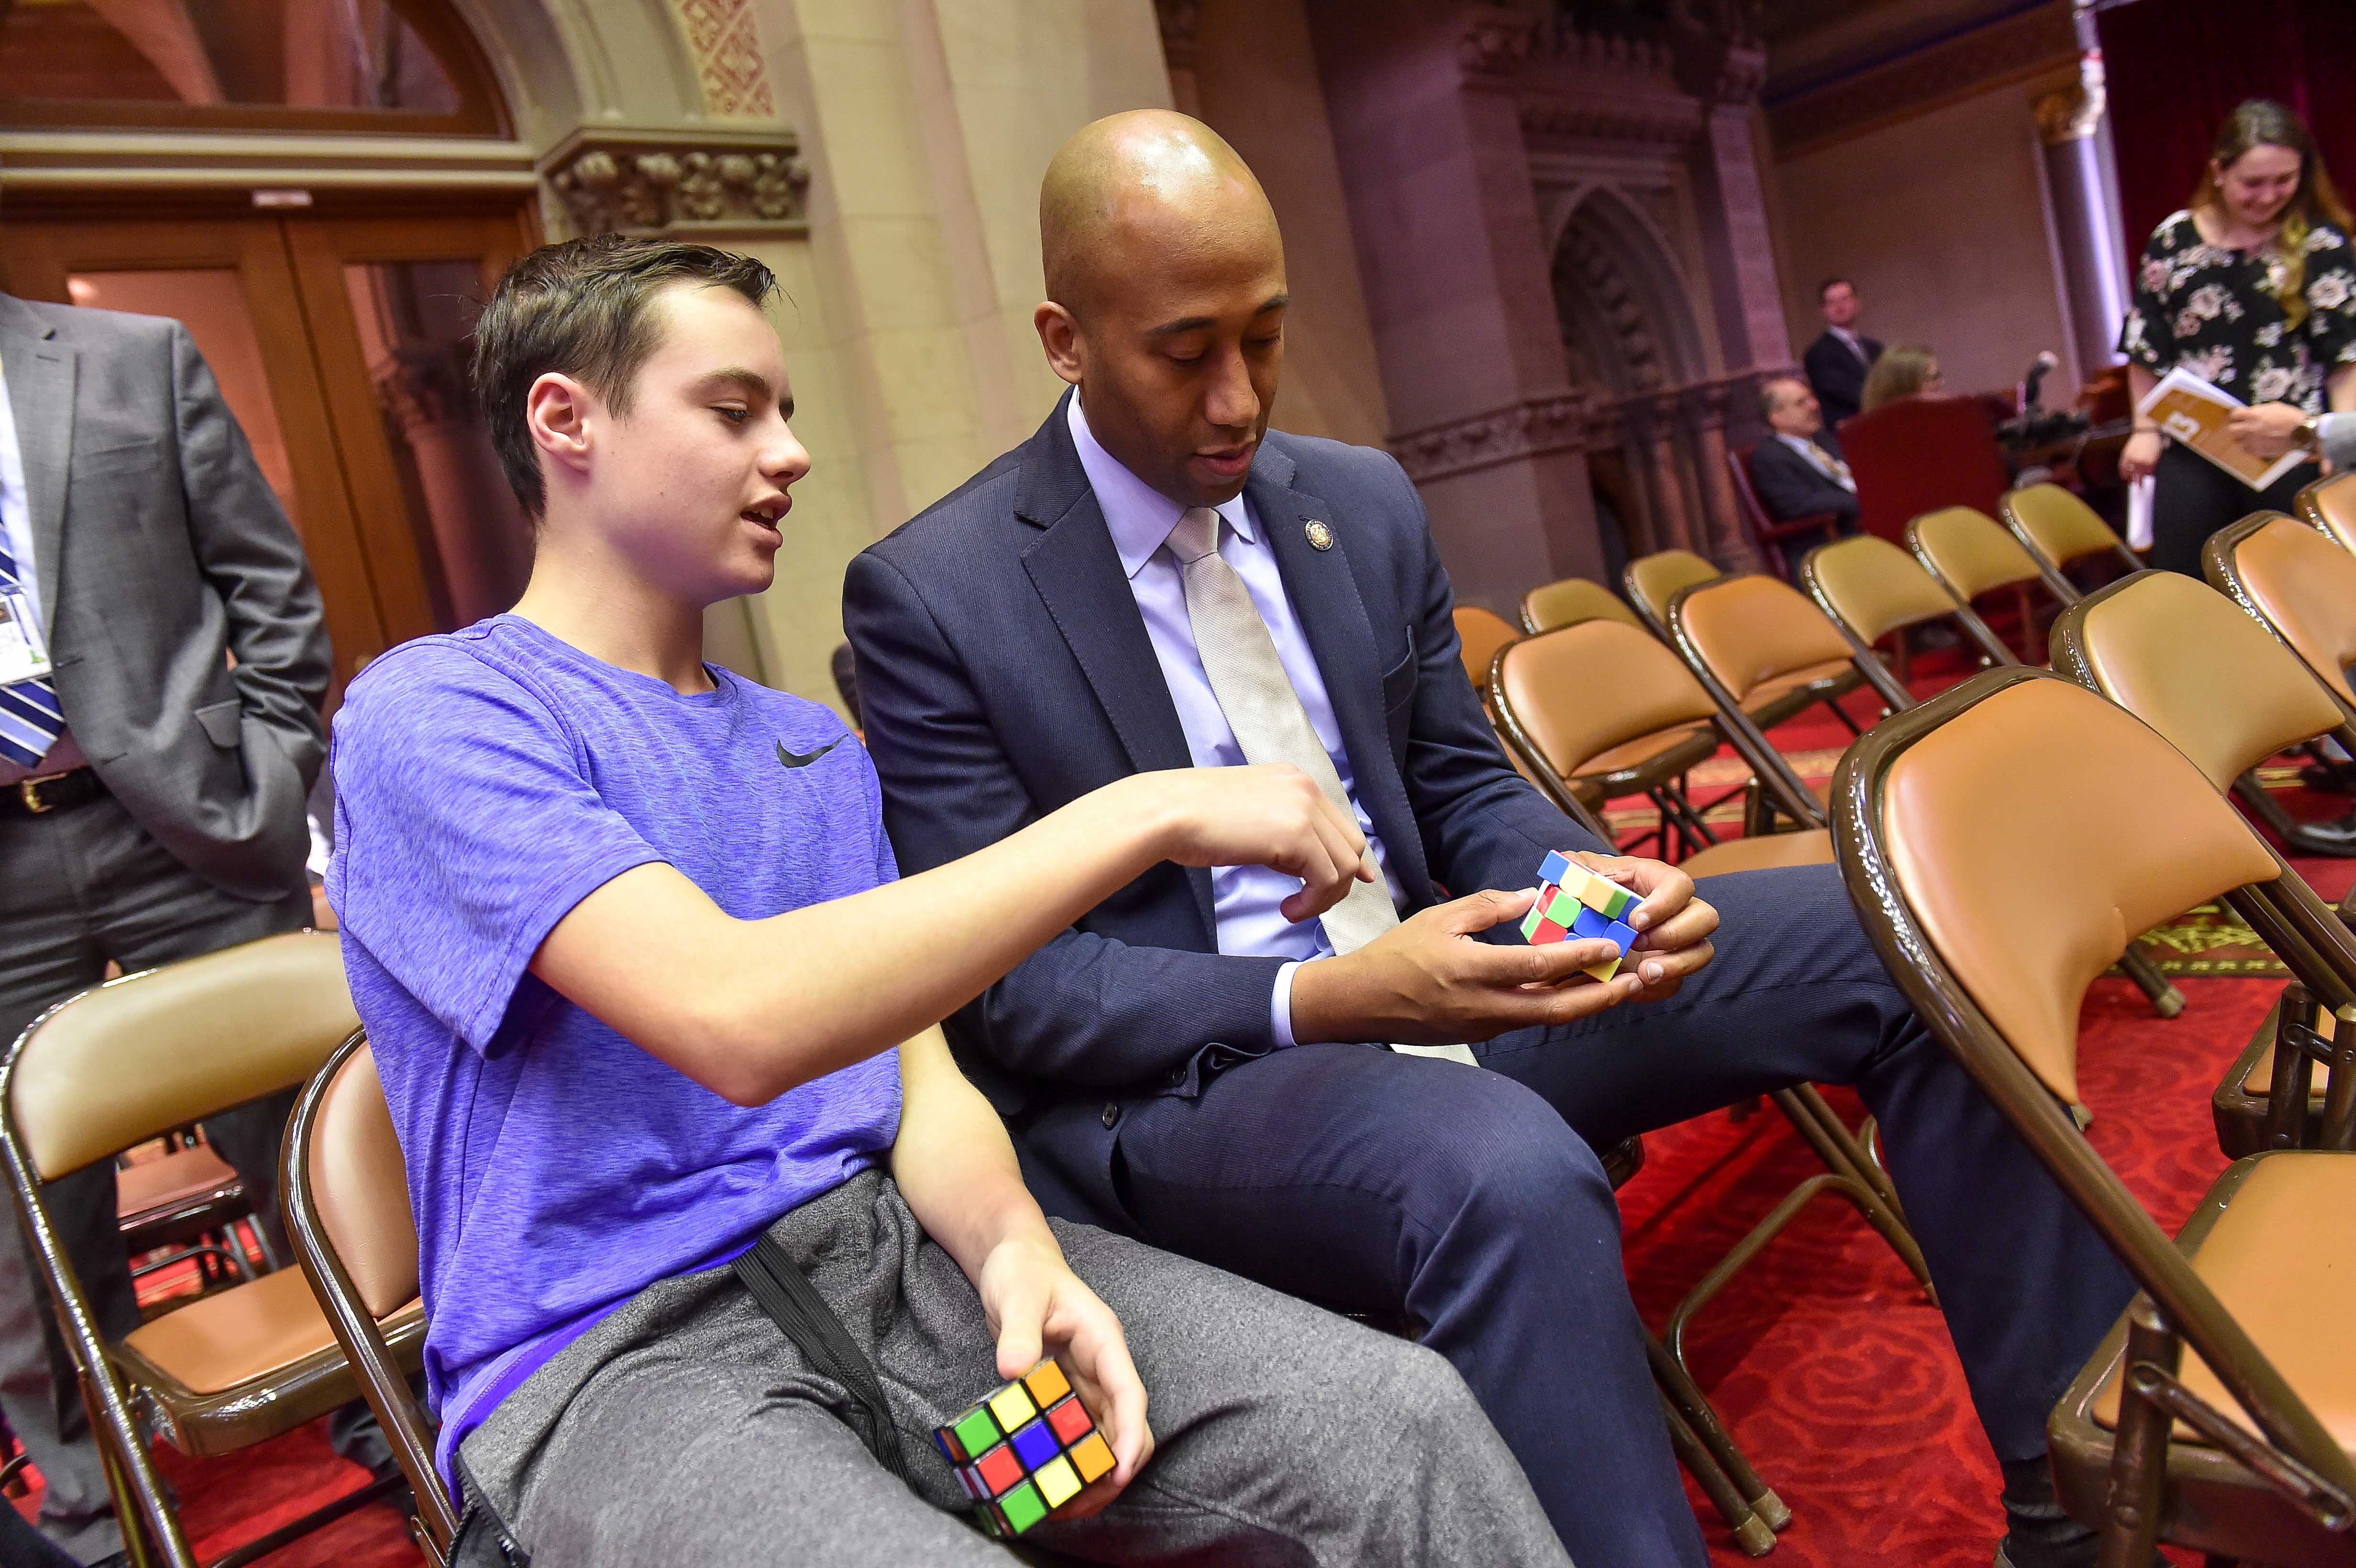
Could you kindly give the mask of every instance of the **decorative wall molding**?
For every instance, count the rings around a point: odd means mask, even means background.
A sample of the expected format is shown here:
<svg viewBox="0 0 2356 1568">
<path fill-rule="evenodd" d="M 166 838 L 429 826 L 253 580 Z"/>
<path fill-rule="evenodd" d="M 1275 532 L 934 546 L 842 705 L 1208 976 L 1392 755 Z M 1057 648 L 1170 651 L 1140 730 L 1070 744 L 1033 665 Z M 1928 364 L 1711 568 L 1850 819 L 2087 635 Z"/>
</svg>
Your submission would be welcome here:
<svg viewBox="0 0 2356 1568">
<path fill-rule="evenodd" d="M 1509 462 L 1565 451 L 1584 451 L 1618 443 L 1614 411 L 1583 389 L 1562 394 L 1535 398 L 1482 413 L 1391 436 L 1387 444 L 1413 481 L 1419 484 Z"/>
<path fill-rule="evenodd" d="M 768 78 L 755 0 L 669 0 L 693 55 L 705 112 L 719 118 L 774 118 L 777 111 Z"/>
<path fill-rule="evenodd" d="M 1770 105 L 1769 117 L 1777 157 L 1786 159 L 1902 119 L 1911 118 L 1992 88 L 2058 69 L 2074 72 L 2079 48 L 2067 8 L 2049 6 L 2019 13 L 1954 37 L 1857 76 L 1835 81 Z"/>
<path fill-rule="evenodd" d="M 809 175 L 799 158 L 798 135 L 789 128 L 734 133 L 715 128 L 681 132 L 626 132 L 598 127 L 577 130 L 542 161 L 543 175 L 581 233 L 693 231 L 700 229 L 808 230 L 803 198 Z"/>
<path fill-rule="evenodd" d="M 1456 45 L 1459 67 L 1470 85 L 1504 86 L 1509 84 L 1532 52 L 1537 29 L 1532 16 L 1504 5 L 1485 5 L 1467 12 Z"/>
</svg>

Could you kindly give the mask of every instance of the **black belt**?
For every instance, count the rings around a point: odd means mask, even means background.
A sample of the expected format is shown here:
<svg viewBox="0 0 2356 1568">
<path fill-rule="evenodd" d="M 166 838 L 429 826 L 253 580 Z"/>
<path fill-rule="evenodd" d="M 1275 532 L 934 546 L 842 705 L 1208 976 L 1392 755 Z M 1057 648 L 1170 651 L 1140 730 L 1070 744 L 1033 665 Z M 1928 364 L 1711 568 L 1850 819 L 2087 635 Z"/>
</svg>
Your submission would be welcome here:
<svg viewBox="0 0 2356 1568">
<path fill-rule="evenodd" d="M 93 768 L 83 766 L 55 774 L 25 778 L 0 787 L 0 816 L 34 816 L 86 805 L 108 793 Z"/>
</svg>

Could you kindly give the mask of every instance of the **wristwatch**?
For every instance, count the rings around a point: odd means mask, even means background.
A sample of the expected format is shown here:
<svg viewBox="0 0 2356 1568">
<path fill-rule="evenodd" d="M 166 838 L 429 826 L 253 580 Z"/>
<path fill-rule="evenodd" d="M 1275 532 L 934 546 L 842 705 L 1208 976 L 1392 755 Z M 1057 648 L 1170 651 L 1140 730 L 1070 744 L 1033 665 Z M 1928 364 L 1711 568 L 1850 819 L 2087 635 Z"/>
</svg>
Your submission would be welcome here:
<svg viewBox="0 0 2356 1568">
<path fill-rule="evenodd" d="M 2293 439 L 2293 446 L 2315 454 L 2320 454 L 2322 445 L 2319 416 L 2309 415 L 2299 426 Z"/>
</svg>

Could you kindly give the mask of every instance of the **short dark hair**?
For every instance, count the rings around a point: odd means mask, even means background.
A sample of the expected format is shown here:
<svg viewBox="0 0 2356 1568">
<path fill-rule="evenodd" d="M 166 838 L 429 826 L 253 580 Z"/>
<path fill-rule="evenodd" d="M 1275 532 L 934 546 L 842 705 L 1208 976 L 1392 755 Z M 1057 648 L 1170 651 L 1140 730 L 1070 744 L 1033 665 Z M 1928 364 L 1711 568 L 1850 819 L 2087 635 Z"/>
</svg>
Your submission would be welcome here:
<svg viewBox="0 0 2356 1568">
<path fill-rule="evenodd" d="M 505 475 L 524 511 L 536 521 L 545 510 L 545 482 L 527 424 L 527 394 L 540 376 L 555 372 L 578 378 L 618 414 L 628 410 L 634 378 L 657 347 L 656 325 L 648 305 L 661 290 L 680 281 L 734 290 L 759 308 L 776 289 L 775 274 L 757 260 L 697 243 L 603 234 L 543 247 L 518 260 L 501 279 L 477 324 L 472 370 L 475 393 Z"/>
<path fill-rule="evenodd" d="M 1778 401 L 1776 389 L 1781 386 L 1796 384 L 1805 387 L 1804 378 L 1795 373 L 1785 372 L 1768 376 L 1759 384 L 1759 408 L 1762 420 L 1771 420 L 1775 412 Z"/>
<path fill-rule="evenodd" d="M 1838 285 L 1849 286 L 1854 293 L 1855 285 L 1851 279 L 1841 275 L 1834 275 L 1825 278 L 1818 285 L 1818 295 L 1820 303 L 1830 288 Z"/>
</svg>

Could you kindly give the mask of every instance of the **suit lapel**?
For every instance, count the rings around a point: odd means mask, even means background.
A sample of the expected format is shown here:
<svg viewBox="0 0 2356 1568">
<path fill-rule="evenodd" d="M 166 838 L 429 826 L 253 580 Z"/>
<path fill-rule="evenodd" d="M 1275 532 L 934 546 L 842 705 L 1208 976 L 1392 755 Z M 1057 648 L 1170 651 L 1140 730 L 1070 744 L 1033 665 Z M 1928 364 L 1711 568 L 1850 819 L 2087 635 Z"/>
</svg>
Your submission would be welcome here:
<svg viewBox="0 0 2356 1568">
<path fill-rule="evenodd" d="M 1425 896 L 1430 879 L 1414 816 L 1392 755 L 1382 702 L 1384 668 L 1368 614 L 1349 562 L 1350 527 L 1323 498 L 1291 489 L 1296 466 L 1291 459 L 1263 443 L 1247 484 L 1246 496 L 1275 555 L 1295 615 L 1319 667 L 1352 770 L 1355 797 L 1366 811 L 1387 853 L 1391 871 L 1412 900 Z M 1326 524 L 1333 542 L 1323 551 L 1308 543 L 1308 523 Z"/>
<path fill-rule="evenodd" d="M 1026 445 L 1018 478 L 1015 510 L 1042 532 L 1023 551 L 1023 567 L 1119 737 L 1131 766 L 1139 773 L 1193 766 L 1191 751 L 1117 550 L 1073 443 L 1062 402 Z M 1186 873 L 1205 933 L 1215 948 L 1215 917 L 1209 869 L 1191 867 Z"/>
<path fill-rule="evenodd" d="M 0 293 L 0 374 L 5 375 L 25 476 L 35 559 L 35 585 L 44 616 L 53 628 L 57 621 L 60 574 L 59 571 L 77 365 L 75 350 L 57 338 L 56 330 L 11 297 Z"/>
</svg>

